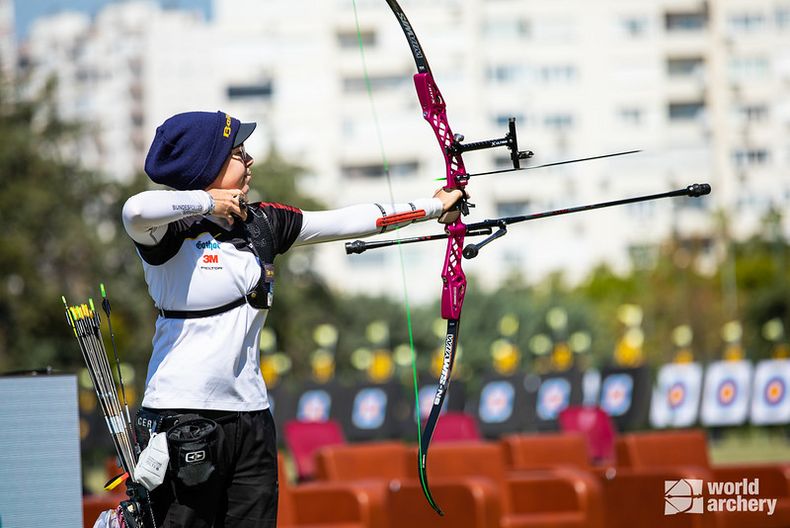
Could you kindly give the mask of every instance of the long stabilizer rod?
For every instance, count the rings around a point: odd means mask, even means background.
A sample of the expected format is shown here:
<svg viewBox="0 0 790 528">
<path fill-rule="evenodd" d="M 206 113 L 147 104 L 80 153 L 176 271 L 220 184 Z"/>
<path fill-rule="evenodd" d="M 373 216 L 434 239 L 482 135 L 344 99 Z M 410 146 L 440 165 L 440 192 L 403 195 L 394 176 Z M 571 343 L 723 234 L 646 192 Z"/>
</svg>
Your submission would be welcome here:
<svg viewBox="0 0 790 528">
<path fill-rule="evenodd" d="M 484 220 L 479 222 L 467 224 L 467 231 L 466 236 L 476 236 L 491 235 L 478 244 L 468 244 L 464 250 L 464 257 L 468 259 L 474 258 L 481 247 L 505 234 L 507 225 L 533 220 L 604 208 L 673 197 L 698 197 L 709 194 L 712 187 L 706 183 L 689 185 L 685 188 L 673 191 L 610 201 L 523 215 Z M 346 254 L 359 254 L 371 249 L 375 249 L 400 244 L 407 244 L 445 239 L 449 236 L 445 233 L 421 236 L 394 240 L 388 240 L 367 242 L 358 240 L 345 244 Z M 494 227 L 499 230 L 494 232 Z"/>
</svg>

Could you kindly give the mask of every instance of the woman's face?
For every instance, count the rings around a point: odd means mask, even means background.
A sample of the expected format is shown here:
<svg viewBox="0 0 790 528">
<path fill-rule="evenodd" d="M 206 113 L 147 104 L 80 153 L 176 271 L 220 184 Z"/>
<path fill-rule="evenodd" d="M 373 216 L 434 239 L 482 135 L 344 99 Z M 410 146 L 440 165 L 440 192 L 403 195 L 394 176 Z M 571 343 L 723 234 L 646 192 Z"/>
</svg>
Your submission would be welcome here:
<svg viewBox="0 0 790 528">
<path fill-rule="evenodd" d="M 232 150 L 230 155 L 223 165 L 218 176 L 206 189 L 239 189 L 243 194 L 247 194 L 249 190 L 249 182 L 252 176 L 251 168 L 254 163 L 254 158 L 245 151 L 244 144 L 242 144 Z"/>
</svg>

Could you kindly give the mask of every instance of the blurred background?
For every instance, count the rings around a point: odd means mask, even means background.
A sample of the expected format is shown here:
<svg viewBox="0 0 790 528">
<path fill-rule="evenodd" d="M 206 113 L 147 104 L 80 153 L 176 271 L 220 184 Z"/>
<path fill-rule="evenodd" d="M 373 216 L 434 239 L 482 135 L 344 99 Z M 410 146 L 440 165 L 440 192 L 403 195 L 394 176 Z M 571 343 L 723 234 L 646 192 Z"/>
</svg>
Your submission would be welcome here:
<svg viewBox="0 0 790 528">
<path fill-rule="evenodd" d="M 588 403 L 603 406 L 623 430 L 704 425 L 713 436 L 716 460 L 788 459 L 790 283 L 790 0 L 556 0 L 403 0 L 403 5 L 426 51 L 447 103 L 450 124 L 470 142 L 504 135 L 509 117 L 516 116 L 520 146 L 534 151 L 533 165 L 641 148 L 630 156 L 479 178 L 472 182 L 472 221 L 673 190 L 702 181 L 713 185 L 709 197 L 650 202 L 522 224 L 463 266 L 469 278 L 453 407 L 475 414 L 488 437 L 503 433 L 485 411 L 488 381 L 508 379 L 532 395 L 530 417 L 513 424 L 514 430 L 551 430 L 565 405 Z M 112 448 L 74 339 L 63 318 L 61 295 L 76 303 L 98 295 L 98 282 L 106 283 L 113 307 L 113 323 L 130 405 L 139 403 L 156 315 L 147 293 L 138 258 L 119 221 L 125 198 L 152 186 L 141 170 L 155 128 L 171 114 L 188 110 L 222 111 L 259 125 L 246 147 L 256 157 L 252 197 L 313 209 L 390 199 L 385 171 L 388 166 L 397 202 L 431 195 L 445 169 L 432 132 L 422 120 L 411 80 L 415 67 L 402 31 L 383 1 L 358 0 L 356 10 L 350 1 L 172 0 L 0 0 L 0 224 L 5 227 L 0 262 L 0 373 L 55 372 L 78 374 L 83 473 L 86 489 L 95 490 L 106 480 L 103 464 Z M 339 242 L 294 250 L 282 259 L 277 299 L 261 343 L 264 375 L 280 410 L 279 419 L 306 415 L 300 395 L 321 385 L 409 384 L 412 375 L 398 250 L 348 256 Z M 437 374 L 445 328 L 437 321 L 443 242 L 403 247 L 419 372 Z M 509 166 L 508 152 L 489 150 L 465 155 L 467 169 L 475 173 Z M 397 428 L 366 437 L 409 436 Z M 421 225 L 410 233 L 438 232 L 437 225 Z M 693 409 L 680 418 L 681 403 Z"/>
</svg>

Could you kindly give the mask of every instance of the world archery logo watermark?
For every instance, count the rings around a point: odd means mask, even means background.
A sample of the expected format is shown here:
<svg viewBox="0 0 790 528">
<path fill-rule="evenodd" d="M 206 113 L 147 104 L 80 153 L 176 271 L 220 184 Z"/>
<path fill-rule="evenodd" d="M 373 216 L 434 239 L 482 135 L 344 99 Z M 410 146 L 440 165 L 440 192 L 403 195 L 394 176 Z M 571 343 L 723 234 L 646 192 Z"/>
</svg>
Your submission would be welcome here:
<svg viewBox="0 0 790 528">
<path fill-rule="evenodd" d="M 777 502 L 777 498 L 760 498 L 759 479 L 750 480 L 745 478 L 740 481 L 730 482 L 705 482 L 701 479 L 665 480 L 664 503 L 664 515 L 673 515 L 682 513 L 699 514 L 706 512 L 763 512 L 769 516 L 773 515 Z M 707 500 L 703 495 L 703 488 L 707 488 Z"/>
<path fill-rule="evenodd" d="M 704 507 L 702 493 L 703 481 L 698 479 L 682 479 L 678 480 L 671 480 L 665 481 L 664 504 L 664 515 L 672 515 L 680 513 L 703 513 Z"/>
</svg>

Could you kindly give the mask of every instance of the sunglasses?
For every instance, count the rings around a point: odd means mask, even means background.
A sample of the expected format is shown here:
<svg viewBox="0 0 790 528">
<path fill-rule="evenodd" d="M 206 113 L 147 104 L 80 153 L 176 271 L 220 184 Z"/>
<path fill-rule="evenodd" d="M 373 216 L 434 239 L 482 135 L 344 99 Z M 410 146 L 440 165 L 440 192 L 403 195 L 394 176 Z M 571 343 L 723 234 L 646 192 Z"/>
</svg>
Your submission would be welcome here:
<svg viewBox="0 0 790 528">
<path fill-rule="evenodd" d="M 235 148 L 231 153 L 231 157 L 238 159 L 243 163 L 246 164 L 253 159 L 251 155 L 247 153 L 247 152 L 243 144 Z"/>
</svg>

